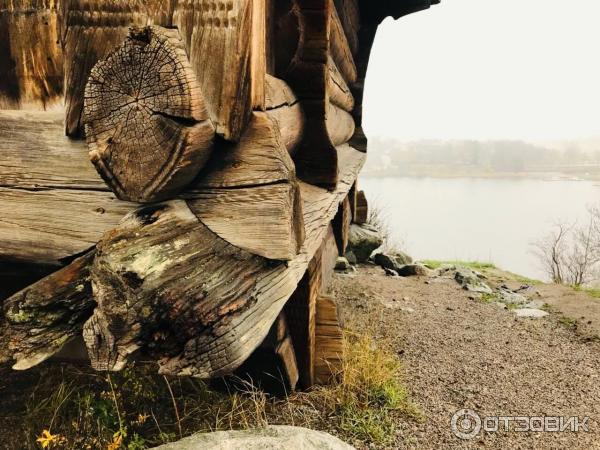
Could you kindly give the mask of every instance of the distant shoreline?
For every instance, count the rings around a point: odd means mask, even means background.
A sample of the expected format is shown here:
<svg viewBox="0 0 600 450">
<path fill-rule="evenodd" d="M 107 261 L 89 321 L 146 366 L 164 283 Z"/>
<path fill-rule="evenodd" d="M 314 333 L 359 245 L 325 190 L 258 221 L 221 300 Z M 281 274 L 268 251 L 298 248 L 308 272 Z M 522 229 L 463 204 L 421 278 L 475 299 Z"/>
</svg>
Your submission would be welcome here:
<svg viewBox="0 0 600 450">
<path fill-rule="evenodd" d="M 588 174 L 570 174 L 559 172 L 456 172 L 446 172 L 410 171 L 397 172 L 399 171 L 377 171 L 363 170 L 360 176 L 369 178 L 380 177 L 403 178 L 424 178 L 447 179 L 469 178 L 474 179 L 523 179 L 549 181 L 595 181 L 600 182 L 600 173 Z"/>
</svg>

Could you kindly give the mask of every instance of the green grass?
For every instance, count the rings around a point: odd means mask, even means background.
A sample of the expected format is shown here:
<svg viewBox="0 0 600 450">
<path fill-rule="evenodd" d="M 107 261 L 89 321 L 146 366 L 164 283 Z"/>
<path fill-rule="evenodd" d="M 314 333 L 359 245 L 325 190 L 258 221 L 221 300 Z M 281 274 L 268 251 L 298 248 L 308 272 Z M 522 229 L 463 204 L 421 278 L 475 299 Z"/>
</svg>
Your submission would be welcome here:
<svg viewBox="0 0 600 450">
<path fill-rule="evenodd" d="M 594 298 L 600 298 L 600 289 L 596 288 L 587 288 L 583 287 L 580 285 L 573 285 L 572 288 L 576 291 L 580 292 L 584 292 L 586 293 Z"/>
<path fill-rule="evenodd" d="M 436 269 L 442 267 L 440 266 L 449 265 L 460 266 L 474 269 L 479 270 L 492 269 L 496 269 L 496 266 L 492 263 L 487 262 L 469 261 L 461 261 L 459 260 L 451 261 L 425 260 L 420 262 L 432 269 Z"/>
</svg>

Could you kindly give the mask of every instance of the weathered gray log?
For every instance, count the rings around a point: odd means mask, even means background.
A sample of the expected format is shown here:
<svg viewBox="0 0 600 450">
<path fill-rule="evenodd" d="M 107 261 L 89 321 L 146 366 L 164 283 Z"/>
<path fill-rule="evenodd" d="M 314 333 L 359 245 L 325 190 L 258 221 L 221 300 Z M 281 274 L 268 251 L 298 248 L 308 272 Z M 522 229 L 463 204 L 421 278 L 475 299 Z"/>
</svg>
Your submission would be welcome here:
<svg viewBox="0 0 600 450">
<path fill-rule="evenodd" d="M 228 374 L 241 364 L 264 339 L 270 327 L 295 288 L 317 250 L 321 246 L 339 203 L 347 194 L 365 157 L 347 146 L 339 149 L 342 166 L 338 188 L 331 193 L 301 182 L 306 238 L 299 254 L 287 264 L 276 263 L 244 251 L 225 242 L 203 225 L 183 201 L 174 201 L 147 207 L 133 214 L 107 235 L 99 245 L 92 272 L 94 292 L 99 304 L 85 328 L 84 335 L 94 367 L 113 370 L 120 369 L 140 348 L 151 353 L 159 360 L 162 373 L 194 376 L 206 378 Z"/>
<path fill-rule="evenodd" d="M 132 27 L 123 44 L 93 68 L 85 92 L 83 119 L 91 159 L 101 176 L 120 199 L 139 202 L 150 202 L 172 197 L 189 184 L 207 162 L 213 147 L 214 128 L 209 118 L 200 89 L 189 63 L 178 30 L 153 26 L 141 28 Z"/>
<path fill-rule="evenodd" d="M 90 251 L 67 266 L 35 283 L 5 300 L 2 306 L 4 319 L 0 325 L 0 342 L 6 342 L 6 347 L 0 349 L 0 360 L 13 356 L 15 361 L 13 369 L 22 370 L 35 366 L 56 353 L 70 340 L 82 333 L 83 325 L 91 315 L 95 305 L 89 280 L 89 269 L 95 253 Z"/>
</svg>

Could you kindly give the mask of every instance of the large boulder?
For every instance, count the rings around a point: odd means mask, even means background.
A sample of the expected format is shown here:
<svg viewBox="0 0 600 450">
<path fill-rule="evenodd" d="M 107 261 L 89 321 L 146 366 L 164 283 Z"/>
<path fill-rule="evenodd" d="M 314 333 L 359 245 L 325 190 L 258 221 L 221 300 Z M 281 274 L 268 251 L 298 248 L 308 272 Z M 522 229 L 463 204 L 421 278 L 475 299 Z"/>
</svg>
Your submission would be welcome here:
<svg viewBox="0 0 600 450">
<path fill-rule="evenodd" d="M 358 263 L 365 262 L 367 261 L 373 252 L 383 244 L 383 240 L 378 230 L 373 226 L 366 224 L 360 225 L 352 224 L 350 229 L 348 247 L 348 251 L 353 253 Z"/>
<path fill-rule="evenodd" d="M 326 433 L 299 427 L 287 426 L 270 426 L 265 428 L 235 431 L 225 431 L 196 434 L 173 443 L 163 445 L 155 448 L 157 450 L 285 450 L 289 449 L 300 450 L 353 450 L 353 447 Z"/>
</svg>

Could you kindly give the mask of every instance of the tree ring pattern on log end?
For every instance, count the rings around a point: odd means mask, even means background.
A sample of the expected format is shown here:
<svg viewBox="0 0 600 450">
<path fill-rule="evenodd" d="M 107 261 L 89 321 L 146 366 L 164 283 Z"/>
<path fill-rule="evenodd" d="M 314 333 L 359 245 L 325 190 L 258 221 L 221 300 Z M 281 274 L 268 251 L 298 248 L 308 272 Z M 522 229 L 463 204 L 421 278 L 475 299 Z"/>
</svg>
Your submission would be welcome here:
<svg viewBox="0 0 600 450">
<path fill-rule="evenodd" d="M 212 149 L 214 129 L 207 112 L 198 82 L 191 68 L 177 29 L 154 27 L 132 27 L 128 36 L 122 45 L 93 68 L 85 92 L 83 117 L 91 160 L 102 177 L 120 199 L 141 202 L 157 201 L 175 195 L 191 181 L 205 164 Z"/>
</svg>

